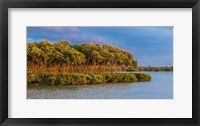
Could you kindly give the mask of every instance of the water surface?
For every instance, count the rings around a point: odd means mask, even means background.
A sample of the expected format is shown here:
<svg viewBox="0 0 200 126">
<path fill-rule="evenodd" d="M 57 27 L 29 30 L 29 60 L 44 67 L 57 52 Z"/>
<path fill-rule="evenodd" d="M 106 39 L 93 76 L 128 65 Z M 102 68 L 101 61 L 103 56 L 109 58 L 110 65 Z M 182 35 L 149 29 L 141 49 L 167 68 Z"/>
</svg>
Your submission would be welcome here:
<svg viewBox="0 0 200 126">
<path fill-rule="evenodd" d="M 30 99 L 172 99 L 173 97 L 173 72 L 144 72 L 151 75 L 153 79 L 149 82 L 145 82 L 123 83 L 101 84 L 93 85 L 79 85 L 57 86 L 29 86 L 27 92 L 27 98 Z"/>
</svg>

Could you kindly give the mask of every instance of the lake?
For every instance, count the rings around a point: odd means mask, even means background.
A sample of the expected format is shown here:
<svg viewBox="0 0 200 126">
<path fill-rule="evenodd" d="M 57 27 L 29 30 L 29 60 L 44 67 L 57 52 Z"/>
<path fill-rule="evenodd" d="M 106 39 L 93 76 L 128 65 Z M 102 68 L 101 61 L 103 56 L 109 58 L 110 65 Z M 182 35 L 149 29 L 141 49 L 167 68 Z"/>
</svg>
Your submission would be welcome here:
<svg viewBox="0 0 200 126">
<path fill-rule="evenodd" d="M 173 99 L 173 72 L 143 72 L 149 74 L 152 76 L 152 80 L 149 82 L 145 82 L 123 83 L 115 83 L 107 84 L 87 85 L 79 85 L 57 86 L 28 86 L 27 94 L 27 98 L 30 99 Z"/>
</svg>

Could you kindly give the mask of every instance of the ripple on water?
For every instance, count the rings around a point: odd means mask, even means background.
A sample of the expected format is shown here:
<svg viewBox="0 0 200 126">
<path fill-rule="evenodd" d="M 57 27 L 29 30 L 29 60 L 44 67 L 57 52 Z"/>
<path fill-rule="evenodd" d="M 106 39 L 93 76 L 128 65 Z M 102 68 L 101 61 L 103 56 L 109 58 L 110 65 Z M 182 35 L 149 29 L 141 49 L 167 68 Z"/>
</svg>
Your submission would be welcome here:
<svg viewBox="0 0 200 126">
<path fill-rule="evenodd" d="M 126 83 L 104 84 L 88 85 L 77 85 L 57 86 L 29 86 L 27 92 L 27 98 L 30 99 L 172 99 L 173 97 L 173 72 L 148 72 L 146 73 L 151 74 L 152 78 L 151 82 L 146 82 Z"/>
</svg>

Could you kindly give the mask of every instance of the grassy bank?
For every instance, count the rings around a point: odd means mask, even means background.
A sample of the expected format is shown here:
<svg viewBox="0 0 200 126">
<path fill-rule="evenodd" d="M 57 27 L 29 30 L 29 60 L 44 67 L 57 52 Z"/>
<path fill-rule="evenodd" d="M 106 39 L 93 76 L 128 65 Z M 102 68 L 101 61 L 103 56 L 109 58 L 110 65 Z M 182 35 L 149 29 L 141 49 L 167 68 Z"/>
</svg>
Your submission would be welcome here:
<svg viewBox="0 0 200 126">
<path fill-rule="evenodd" d="M 74 73 L 59 73 L 55 74 L 51 73 L 28 73 L 27 75 L 27 79 L 28 85 L 76 85 L 93 84 L 97 84 L 116 83 L 127 83 L 134 82 L 149 81 L 151 80 L 151 76 L 147 74 L 141 73 L 102 73 L 92 74 Z"/>
</svg>

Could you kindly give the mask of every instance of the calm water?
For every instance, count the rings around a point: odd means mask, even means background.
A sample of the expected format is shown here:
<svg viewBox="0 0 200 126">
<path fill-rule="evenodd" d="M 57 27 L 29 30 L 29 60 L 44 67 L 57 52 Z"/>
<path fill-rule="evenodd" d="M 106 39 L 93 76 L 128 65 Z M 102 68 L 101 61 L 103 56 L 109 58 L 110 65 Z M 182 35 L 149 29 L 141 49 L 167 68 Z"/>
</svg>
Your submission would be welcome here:
<svg viewBox="0 0 200 126">
<path fill-rule="evenodd" d="M 73 85 L 58 87 L 60 86 L 51 87 L 53 86 L 43 87 L 28 87 L 27 95 L 28 99 L 172 99 L 173 97 L 173 72 L 144 72 L 149 74 L 152 76 L 152 80 L 149 82 L 124 83 L 103 84 L 93 85 Z"/>
</svg>

